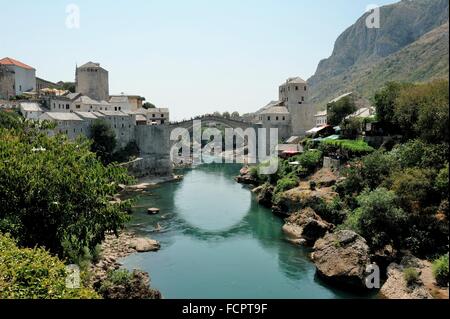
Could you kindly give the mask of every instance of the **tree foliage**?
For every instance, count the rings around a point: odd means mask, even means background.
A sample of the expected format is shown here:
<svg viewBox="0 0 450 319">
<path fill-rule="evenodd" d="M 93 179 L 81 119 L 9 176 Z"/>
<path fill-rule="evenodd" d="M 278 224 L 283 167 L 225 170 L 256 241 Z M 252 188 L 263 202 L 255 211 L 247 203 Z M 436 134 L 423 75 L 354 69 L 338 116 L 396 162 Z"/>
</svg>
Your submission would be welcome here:
<svg viewBox="0 0 450 319">
<path fill-rule="evenodd" d="M 114 166 L 104 166 L 90 150 L 90 143 L 85 137 L 72 142 L 64 135 L 48 136 L 37 129 L 11 130 L 0 129 L 0 231 L 14 236 L 21 245 L 32 247 L 37 245 L 48 248 L 51 252 L 75 261 L 87 251 L 94 252 L 96 245 L 102 241 L 105 232 L 119 230 L 129 218 L 126 212 L 130 203 L 126 201 L 120 203 L 112 202 L 112 198 L 118 191 L 118 183 L 130 183 L 130 178 L 124 169 Z"/>
<path fill-rule="evenodd" d="M 347 96 L 337 100 L 339 101 L 329 103 L 327 106 L 328 122 L 329 120 L 330 125 L 337 126 L 335 125 L 340 125 L 344 118 L 353 113 L 357 110 L 356 106 L 353 99 Z"/>
<path fill-rule="evenodd" d="M 103 163 L 108 164 L 112 162 L 113 158 L 113 154 L 117 144 L 115 133 L 111 127 L 109 123 L 103 120 L 95 120 L 91 126 L 91 133 L 90 137 L 92 141 L 91 151 L 95 153 L 99 156 Z"/>
<path fill-rule="evenodd" d="M 14 240 L 9 236 L 5 236 L 0 233 L 0 299 L 95 299 L 100 298 L 98 294 L 91 289 L 83 287 L 71 289 L 66 287 L 67 272 L 64 263 L 56 257 L 50 255 L 47 251 L 42 248 L 19 248 Z"/>
</svg>

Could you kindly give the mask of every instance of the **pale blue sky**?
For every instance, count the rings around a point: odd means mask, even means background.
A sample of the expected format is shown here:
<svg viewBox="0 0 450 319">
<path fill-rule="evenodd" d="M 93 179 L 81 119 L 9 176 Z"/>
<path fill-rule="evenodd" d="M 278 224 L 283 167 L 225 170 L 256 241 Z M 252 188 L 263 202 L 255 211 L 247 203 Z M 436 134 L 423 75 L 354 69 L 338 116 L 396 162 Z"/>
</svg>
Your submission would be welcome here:
<svg viewBox="0 0 450 319">
<path fill-rule="evenodd" d="M 0 39 L 0 57 L 13 57 L 36 68 L 38 76 L 53 81 L 64 80 L 73 81 L 75 64 L 82 64 L 89 61 L 100 62 L 109 72 L 111 94 L 125 93 L 142 95 L 160 107 L 170 107 L 172 119 L 176 120 L 214 111 L 236 110 L 242 113 L 254 111 L 277 97 L 278 85 L 291 76 L 300 76 L 306 80 L 314 73 L 319 61 L 331 54 L 334 43 L 339 34 L 356 21 L 370 4 L 382 5 L 395 2 L 395 0 L 232 0 L 214 1 L 198 0 L 146 1 L 142 0 L 114 1 L 107 0 L 39 1 L 32 0 L 10 1 L 0 0 L 1 16 L 3 29 Z M 80 29 L 66 29 L 66 6 L 73 3 L 80 7 Z"/>
</svg>

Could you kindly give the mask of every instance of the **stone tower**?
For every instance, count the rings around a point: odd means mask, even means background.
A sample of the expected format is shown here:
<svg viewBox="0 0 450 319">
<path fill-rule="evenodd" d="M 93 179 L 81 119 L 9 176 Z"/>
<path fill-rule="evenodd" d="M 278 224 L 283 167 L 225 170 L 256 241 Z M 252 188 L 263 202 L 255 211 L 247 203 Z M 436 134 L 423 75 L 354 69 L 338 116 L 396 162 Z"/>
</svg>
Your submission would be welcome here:
<svg viewBox="0 0 450 319">
<path fill-rule="evenodd" d="M 76 92 L 87 96 L 95 100 L 102 101 L 102 100 L 107 101 L 109 100 L 109 88 L 108 71 L 102 68 L 99 63 L 88 62 L 88 63 L 76 68 Z"/>
<path fill-rule="evenodd" d="M 314 119 L 315 109 L 313 105 L 308 103 L 309 88 L 307 82 L 298 77 L 295 78 L 290 78 L 279 87 L 279 99 L 288 109 L 290 116 L 291 135 L 304 136 L 306 131 L 314 127 Z"/>
</svg>

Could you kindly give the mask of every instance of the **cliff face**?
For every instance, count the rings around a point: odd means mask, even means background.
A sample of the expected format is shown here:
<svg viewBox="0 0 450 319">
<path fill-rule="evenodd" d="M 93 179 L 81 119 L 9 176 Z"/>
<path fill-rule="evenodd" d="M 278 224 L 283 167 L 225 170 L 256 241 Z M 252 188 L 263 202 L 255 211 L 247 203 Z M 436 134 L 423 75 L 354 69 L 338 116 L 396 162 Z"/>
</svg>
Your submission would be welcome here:
<svg viewBox="0 0 450 319">
<path fill-rule="evenodd" d="M 369 14 L 365 14 L 353 25 L 337 38 L 332 55 L 319 63 L 316 73 L 307 81 L 310 85 L 312 101 L 320 107 L 333 98 L 349 91 L 354 91 L 367 98 L 386 81 L 394 80 L 407 81 L 426 81 L 436 77 L 448 76 L 448 12 L 449 4 L 448 0 L 404 0 L 395 4 L 382 7 L 380 11 L 380 29 L 370 29 L 366 27 L 366 19 Z"/>
</svg>

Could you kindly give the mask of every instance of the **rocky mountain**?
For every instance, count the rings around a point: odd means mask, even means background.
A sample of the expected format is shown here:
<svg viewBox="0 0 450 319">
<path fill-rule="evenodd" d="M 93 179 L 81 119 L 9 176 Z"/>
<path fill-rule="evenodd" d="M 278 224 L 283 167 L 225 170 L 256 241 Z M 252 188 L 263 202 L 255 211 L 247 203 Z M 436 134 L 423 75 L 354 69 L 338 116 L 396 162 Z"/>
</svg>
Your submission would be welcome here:
<svg viewBox="0 0 450 319">
<path fill-rule="evenodd" d="M 332 55 L 319 63 L 316 73 L 307 81 L 310 85 L 312 102 L 321 108 L 330 100 L 344 93 L 352 91 L 367 99 L 386 82 L 394 80 L 420 82 L 442 77 L 448 77 L 449 67 L 449 31 L 448 16 L 449 0 L 403 0 L 397 3 L 380 8 L 380 28 L 368 29 L 365 23 L 369 13 L 364 14 L 357 22 L 341 34 L 336 41 Z"/>
</svg>

